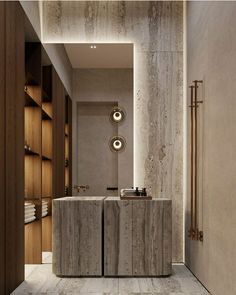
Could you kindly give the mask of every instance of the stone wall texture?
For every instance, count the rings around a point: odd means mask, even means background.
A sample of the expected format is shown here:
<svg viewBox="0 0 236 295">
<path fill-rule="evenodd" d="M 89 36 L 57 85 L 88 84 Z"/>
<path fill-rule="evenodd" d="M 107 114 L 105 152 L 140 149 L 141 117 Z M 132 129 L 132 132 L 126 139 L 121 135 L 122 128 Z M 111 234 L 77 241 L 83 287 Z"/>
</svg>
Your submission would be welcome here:
<svg viewBox="0 0 236 295">
<path fill-rule="evenodd" d="M 146 1 L 87 1 L 83 2 L 79 1 L 43 1 L 43 42 L 58 43 L 79 43 L 84 42 L 99 43 L 134 43 L 134 173 L 135 185 L 147 187 L 149 192 L 156 197 L 165 197 L 173 199 L 173 261 L 183 261 L 183 186 L 182 182 L 183 174 L 183 68 L 183 3 L 179 1 L 165 1 L 161 2 L 157 1 L 150 2 Z"/>
</svg>

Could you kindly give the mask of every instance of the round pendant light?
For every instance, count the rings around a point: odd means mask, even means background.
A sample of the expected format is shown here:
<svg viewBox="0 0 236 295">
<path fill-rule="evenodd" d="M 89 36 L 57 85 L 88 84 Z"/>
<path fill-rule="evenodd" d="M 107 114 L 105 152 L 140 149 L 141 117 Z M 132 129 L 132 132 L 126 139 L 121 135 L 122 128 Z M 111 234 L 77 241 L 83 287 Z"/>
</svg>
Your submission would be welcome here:
<svg viewBox="0 0 236 295">
<path fill-rule="evenodd" d="M 109 143 L 110 149 L 114 152 L 120 152 L 124 150 L 126 145 L 126 143 L 125 139 L 121 136 L 115 136 L 111 138 Z"/>
<path fill-rule="evenodd" d="M 110 120 L 115 123 L 119 123 L 123 121 L 124 121 L 126 114 L 125 115 L 125 110 L 122 108 L 118 106 L 114 106 L 110 114 Z"/>
</svg>

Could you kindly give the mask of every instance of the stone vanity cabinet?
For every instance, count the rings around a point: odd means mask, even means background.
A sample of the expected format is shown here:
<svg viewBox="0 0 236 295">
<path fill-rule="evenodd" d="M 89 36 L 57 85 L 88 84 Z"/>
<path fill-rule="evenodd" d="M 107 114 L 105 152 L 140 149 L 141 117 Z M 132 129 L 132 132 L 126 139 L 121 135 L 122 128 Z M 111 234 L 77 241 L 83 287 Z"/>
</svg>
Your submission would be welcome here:
<svg viewBox="0 0 236 295">
<path fill-rule="evenodd" d="M 102 228 L 103 201 L 105 197 L 66 197 L 53 200 L 53 273 L 59 276 L 102 276 L 102 269 L 103 265 L 102 256 L 102 239 L 103 235 Z"/>
<path fill-rule="evenodd" d="M 137 200 L 122 200 L 118 197 L 109 197 L 104 200 L 104 276 L 159 276 L 170 275 L 172 270 L 172 215 L 171 200 L 167 199 Z"/>
<path fill-rule="evenodd" d="M 53 273 L 59 276 L 110 276 L 114 277 L 121 276 L 162 276 L 171 274 L 172 251 L 171 246 L 172 242 L 171 237 L 172 220 L 171 219 L 171 200 L 163 199 L 141 200 L 122 200 L 118 197 L 67 197 L 53 200 Z"/>
</svg>

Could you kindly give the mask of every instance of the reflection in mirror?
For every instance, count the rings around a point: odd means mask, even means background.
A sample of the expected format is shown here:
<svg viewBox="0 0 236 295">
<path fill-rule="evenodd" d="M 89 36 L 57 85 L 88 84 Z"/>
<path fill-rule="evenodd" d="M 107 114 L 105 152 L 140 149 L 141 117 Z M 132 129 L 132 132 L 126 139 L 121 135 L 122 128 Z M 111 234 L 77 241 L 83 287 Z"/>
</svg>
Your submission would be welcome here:
<svg viewBox="0 0 236 295">
<path fill-rule="evenodd" d="M 87 185 L 90 187 L 86 191 L 80 190 L 79 194 L 75 189 L 74 194 L 78 194 L 81 196 L 97 196 L 118 195 L 121 188 L 129 187 L 133 187 L 133 44 L 118 44 L 84 43 L 82 44 L 64 44 L 65 48 L 73 69 L 73 91 L 74 111 L 73 115 L 74 119 L 73 126 L 74 134 L 73 148 L 75 152 L 73 160 L 73 184 L 78 186 Z M 107 191 L 107 187 L 118 187 L 117 191 Z"/>
<path fill-rule="evenodd" d="M 112 122 L 119 123 L 123 121 L 124 121 L 125 117 L 125 110 L 121 107 L 115 106 L 112 110 L 110 114 L 110 118 Z"/>
<path fill-rule="evenodd" d="M 120 152 L 124 151 L 126 145 L 126 141 L 125 141 L 124 137 L 120 136 L 114 136 L 114 137 L 110 139 L 110 141 L 109 145 L 112 151 L 115 152 Z"/>
</svg>

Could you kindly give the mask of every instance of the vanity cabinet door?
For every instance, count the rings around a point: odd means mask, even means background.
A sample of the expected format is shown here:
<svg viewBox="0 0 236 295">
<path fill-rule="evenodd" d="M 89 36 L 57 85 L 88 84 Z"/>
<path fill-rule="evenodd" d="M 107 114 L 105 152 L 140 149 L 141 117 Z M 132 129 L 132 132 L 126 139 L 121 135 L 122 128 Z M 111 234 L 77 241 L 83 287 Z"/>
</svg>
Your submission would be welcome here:
<svg viewBox="0 0 236 295">
<path fill-rule="evenodd" d="M 137 202 L 133 202 L 133 225 L 132 229 L 133 239 L 133 246 L 132 250 L 133 262 L 133 276 L 152 276 L 169 275 L 171 272 L 171 203 L 166 202 L 148 201 L 139 201 Z"/>
<path fill-rule="evenodd" d="M 103 197 L 101 200 L 95 199 L 96 200 L 79 199 L 79 197 L 74 197 L 72 201 L 71 198 L 61 198 L 53 200 L 53 273 L 59 276 L 102 276 L 102 223 Z"/>
<path fill-rule="evenodd" d="M 171 216 L 172 212 L 171 205 L 171 200 L 164 199 L 142 200 L 122 200 L 116 197 L 109 197 L 104 202 L 104 276 L 157 276 L 170 275 L 172 266 L 172 223 Z"/>
<path fill-rule="evenodd" d="M 128 201 L 118 201 L 112 200 L 110 201 L 105 201 L 104 218 L 104 276 L 132 276 L 132 203 Z"/>
</svg>

